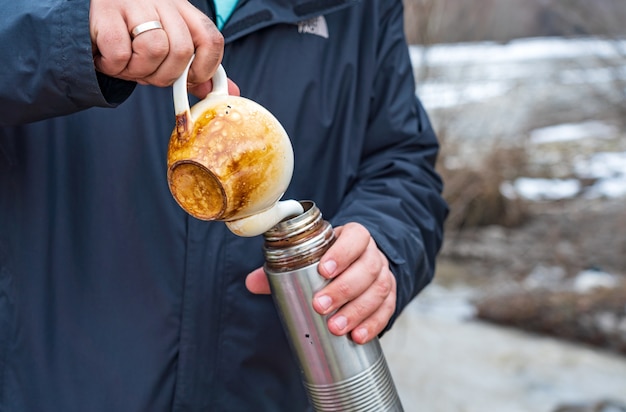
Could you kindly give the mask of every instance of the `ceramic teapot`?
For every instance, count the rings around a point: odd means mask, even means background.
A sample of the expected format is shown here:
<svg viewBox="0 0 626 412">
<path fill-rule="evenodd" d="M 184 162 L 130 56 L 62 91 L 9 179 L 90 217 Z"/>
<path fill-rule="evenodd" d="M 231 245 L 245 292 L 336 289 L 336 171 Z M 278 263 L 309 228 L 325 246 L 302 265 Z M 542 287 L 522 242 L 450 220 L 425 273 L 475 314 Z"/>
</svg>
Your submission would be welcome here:
<svg viewBox="0 0 626 412">
<path fill-rule="evenodd" d="M 228 86 L 226 73 L 221 65 L 212 79 L 213 89 L 205 98 L 190 108 L 187 87 L 187 79 L 190 63 L 173 85 L 173 93 L 176 123 L 169 142 L 167 157 L 167 180 L 172 195 L 183 209 L 198 219 L 223 221 L 234 234 L 247 237 L 262 234 L 284 219 L 303 212 L 301 204 L 294 200 L 280 201 L 291 180 L 294 162 L 293 151 L 289 137 L 280 123 L 269 111 L 257 103 L 244 97 L 228 95 Z"/>
</svg>

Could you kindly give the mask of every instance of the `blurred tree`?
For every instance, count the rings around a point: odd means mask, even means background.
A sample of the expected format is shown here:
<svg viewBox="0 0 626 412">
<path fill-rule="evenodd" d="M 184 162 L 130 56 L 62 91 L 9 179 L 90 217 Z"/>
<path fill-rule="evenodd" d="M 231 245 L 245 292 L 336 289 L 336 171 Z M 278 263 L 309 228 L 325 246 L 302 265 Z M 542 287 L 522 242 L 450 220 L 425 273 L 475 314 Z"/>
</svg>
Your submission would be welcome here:
<svg viewBox="0 0 626 412">
<path fill-rule="evenodd" d="M 506 42 L 516 38 L 541 36 L 608 35 L 613 37 L 626 36 L 626 1 L 622 0 L 494 0 L 404 0 L 405 8 L 405 26 L 409 43 L 426 45 L 438 43 L 488 41 Z"/>
<path fill-rule="evenodd" d="M 626 130 L 626 75 L 624 71 L 626 67 L 626 27 L 623 23 L 626 19 L 626 0 L 595 0 L 591 2 L 584 0 L 563 0 L 552 2 L 550 10 L 553 14 L 551 20 L 560 32 L 570 36 L 575 35 L 592 36 L 601 37 L 613 50 L 598 50 L 597 57 L 597 67 L 602 68 L 607 81 L 603 85 L 596 82 L 589 82 L 589 86 L 592 90 L 594 96 L 608 108 L 606 115 L 620 121 L 622 129 Z"/>
<path fill-rule="evenodd" d="M 622 0 L 595 0 L 591 2 L 587 0 L 566 0 L 554 1 L 549 1 L 546 8 L 552 15 L 551 22 L 555 31 L 561 35 L 568 36 L 574 35 L 578 36 L 582 35 L 587 36 L 600 36 L 608 38 L 617 38 L 626 36 L 626 27 L 623 22 L 626 18 L 626 1 Z"/>
</svg>

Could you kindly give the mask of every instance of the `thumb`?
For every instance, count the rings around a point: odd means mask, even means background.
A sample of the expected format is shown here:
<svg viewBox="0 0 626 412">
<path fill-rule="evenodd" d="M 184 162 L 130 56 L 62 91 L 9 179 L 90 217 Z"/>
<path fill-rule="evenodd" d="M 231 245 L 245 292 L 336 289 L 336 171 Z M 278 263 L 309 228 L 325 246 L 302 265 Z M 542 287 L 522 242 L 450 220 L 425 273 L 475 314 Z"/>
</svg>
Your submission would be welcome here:
<svg viewBox="0 0 626 412">
<path fill-rule="evenodd" d="M 251 293 L 256 294 L 271 294 L 269 283 L 266 275 L 262 267 L 255 270 L 247 275 L 245 283 L 247 288 Z"/>
</svg>

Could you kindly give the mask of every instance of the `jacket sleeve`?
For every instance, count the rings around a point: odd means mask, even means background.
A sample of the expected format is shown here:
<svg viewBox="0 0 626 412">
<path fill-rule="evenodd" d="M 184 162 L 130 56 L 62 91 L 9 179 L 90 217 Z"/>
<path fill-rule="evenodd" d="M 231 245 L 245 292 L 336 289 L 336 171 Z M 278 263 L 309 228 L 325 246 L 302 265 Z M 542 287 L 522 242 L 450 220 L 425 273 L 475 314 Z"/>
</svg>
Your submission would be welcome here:
<svg viewBox="0 0 626 412">
<path fill-rule="evenodd" d="M 134 83 L 110 78 L 96 73 L 94 68 L 89 29 L 89 0 L 20 0 L 5 3 L 0 14 L 0 106 L 0 124 L 5 125 L 24 123 L 67 114 L 94 106 L 113 107 L 127 98 L 134 88 Z"/>
<path fill-rule="evenodd" d="M 376 74 L 364 147 L 357 181 L 348 194 L 332 223 L 337 226 L 354 220 L 368 228 L 379 247 L 388 257 L 392 271 L 397 278 L 397 303 L 396 310 L 386 330 L 388 330 L 405 306 L 431 281 L 434 274 L 436 256 L 441 246 L 443 233 L 443 224 L 449 210 L 441 195 L 442 181 L 434 169 L 439 147 L 437 139 L 427 115 L 415 94 L 415 82 L 403 28 L 403 13 L 401 1 L 379 2 L 385 10 L 381 13 L 382 24 L 376 55 Z"/>
</svg>

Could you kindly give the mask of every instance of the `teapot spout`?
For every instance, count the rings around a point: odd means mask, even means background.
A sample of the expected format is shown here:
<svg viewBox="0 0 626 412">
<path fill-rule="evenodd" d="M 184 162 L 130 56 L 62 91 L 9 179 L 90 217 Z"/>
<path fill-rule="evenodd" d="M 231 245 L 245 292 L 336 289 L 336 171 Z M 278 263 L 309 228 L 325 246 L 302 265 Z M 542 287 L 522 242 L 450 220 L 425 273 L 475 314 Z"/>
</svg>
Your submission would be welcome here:
<svg viewBox="0 0 626 412">
<path fill-rule="evenodd" d="M 244 218 L 225 222 L 230 231 L 239 236 L 246 237 L 251 237 L 263 234 L 281 221 L 288 217 L 299 215 L 304 212 L 302 205 L 297 200 L 287 200 L 277 202 L 273 207 L 257 214 Z"/>
</svg>

